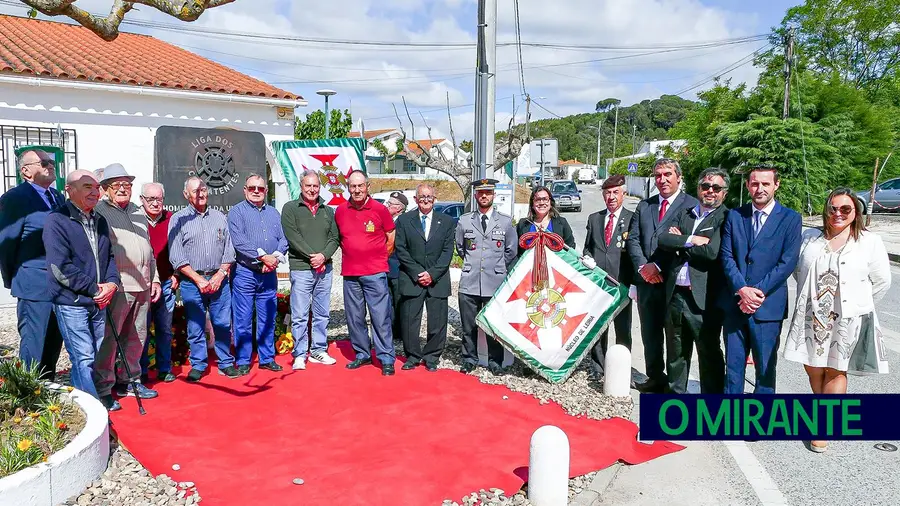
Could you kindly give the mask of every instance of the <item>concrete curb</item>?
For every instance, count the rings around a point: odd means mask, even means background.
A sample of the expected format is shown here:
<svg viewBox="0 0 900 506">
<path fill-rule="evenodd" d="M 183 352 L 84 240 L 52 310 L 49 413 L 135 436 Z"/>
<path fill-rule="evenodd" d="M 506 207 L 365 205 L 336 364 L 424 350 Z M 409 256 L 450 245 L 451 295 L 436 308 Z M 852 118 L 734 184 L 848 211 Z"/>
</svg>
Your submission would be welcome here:
<svg viewBox="0 0 900 506">
<path fill-rule="evenodd" d="M 75 390 L 68 394 L 62 394 L 76 403 L 85 414 L 86 424 L 83 430 L 64 448 L 50 457 L 47 462 L 30 467 L 9 476 L 0 479 L 0 506 L 55 506 L 80 493 L 107 469 L 109 454 L 109 430 L 107 409 L 96 399 L 83 391 Z M 50 384 L 54 388 L 64 388 L 56 384 Z"/>
<path fill-rule="evenodd" d="M 619 460 L 613 464 L 597 473 L 587 488 L 573 498 L 571 504 L 573 506 L 596 506 L 600 504 L 603 495 L 612 483 L 624 465 Z"/>
</svg>

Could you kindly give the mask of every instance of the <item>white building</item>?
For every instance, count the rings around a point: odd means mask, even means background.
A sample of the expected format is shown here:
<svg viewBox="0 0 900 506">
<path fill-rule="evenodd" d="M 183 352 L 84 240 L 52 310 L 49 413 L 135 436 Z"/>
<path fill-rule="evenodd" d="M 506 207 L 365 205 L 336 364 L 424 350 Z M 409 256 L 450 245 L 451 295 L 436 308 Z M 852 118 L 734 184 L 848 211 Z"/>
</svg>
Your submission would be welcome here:
<svg viewBox="0 0 900 506">
<path fill-rule="evenodd" d="M 261 134 L 267 147 L 274 140 L 293 140 L 294 108 L 307 105 L 301 97 L 277 88 L 192 53 L 149 36 L 123 33 L 113 42 L 106 42 L 85 28 L 70 24 L 0 15 L 0 164 L 2 168 L 1 193 L 15 185 L 17 171 L 14 148 L 31 144 L 52 144 L 65 150 L 65 171 L 77 169 L 95 170 L 115 162 L 122 163 L 135 178 L 135 185 L 156 179 L 157 157 L 166 155 L 166 146 L 156 146 L 156 131 L 161 127 L 186 127 L 221 130 L 221 139 L 226 148 L 230 133 L 236 130 Z M 280 172 L 272 170 L 276 200 L 284 202 L 287 195 Z M 273 167 L 271 151 L 267 149 L 258 171 L 266 171 L 265 160 Z M 167 197 L 182 193 L 180 188 L 168 188 Z M 220 136 L 211 134 L 209 143 L 216 144 Z M 132 197 L 137 202 L 139 190 Z"/>
<path fill-rule="evenodd" d="M 607 167 L 610 167 L 615 161 L 625 159 L 634 159 L 641 158 L 652 155 L 658 158 L 663 156 L 667 148 L 675 152 L 683 151 L 687 145 L 687 140 L 675 139 L 677 140 L 656 140 L 644 142 L 639 150 L 635 154 L 617 158 L 606 158 Z"/>
</svg>

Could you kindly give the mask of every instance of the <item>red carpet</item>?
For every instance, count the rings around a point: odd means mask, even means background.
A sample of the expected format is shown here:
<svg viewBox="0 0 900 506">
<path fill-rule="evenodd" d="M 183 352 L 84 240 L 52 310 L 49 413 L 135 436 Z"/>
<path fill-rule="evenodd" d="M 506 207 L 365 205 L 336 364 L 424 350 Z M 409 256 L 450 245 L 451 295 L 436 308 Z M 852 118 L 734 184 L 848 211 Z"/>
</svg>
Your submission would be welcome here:
<svg viewBox="0 0 900 506">
<path fill-rule="evenodd" d="M 351 352 L 347 342 L 341 342 L 339 353 L 331 349 L 338 362 L 335 366 L 309 365 L 307 371 L 290 371 L 290 355 L 277 358 L 286 370 L 281 374 L 253 369 L 249 375 L 232 381 L 214 372 L 195 385 L 184 382 L 185 370 L 173 384 L 154 384 L 161 396 L 143 402 L 148 414 L 140 416 L 133 398 L 122 399 L 123 410 L 112 414 L 113 426 L 122 442 L 153 475 L 165 473 L 177 481 L 195 482 L 204 506 L 295 505 L 355 505 L 424 506 L 439 505 L 444 498 L 459 501 L 467 493 L 496 486 L 512 495 L 526 480 L 530 437 L 540 425 L 559 425 L 570 439 L 572 477 L 602 469 L 620 460 L 633 465 L 682 449 L 678 444 L 659 441 L 650 446 L 636 441 L 637 425 L 622 419 L 599 421 L 569 416 L 556 404 L 542 405 L 533 397 L 509 391 L 506 387 L 482 384 L 475 378 L 453 371 L 402 371 L 398 360 L 396 376 L 384 378 L 377 367 L 368 366 L 351 372 L 344 367 Z M 293 478 L 303 478 L 304 485 L 293 485 Z"/>
</svg>

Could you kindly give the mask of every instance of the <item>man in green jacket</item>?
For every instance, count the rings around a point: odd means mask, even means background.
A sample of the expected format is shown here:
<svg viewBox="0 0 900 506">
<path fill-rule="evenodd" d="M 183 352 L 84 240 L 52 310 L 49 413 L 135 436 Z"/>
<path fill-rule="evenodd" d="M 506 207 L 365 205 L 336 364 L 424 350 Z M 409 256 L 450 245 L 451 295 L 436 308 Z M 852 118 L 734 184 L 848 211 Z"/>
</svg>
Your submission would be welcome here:
<svg viewBox="0 0 900 506">
<path fill-rule="evenodd" d="M 306 368 L 307 356 L 309 362 L 333 366 L 336 362 L 328 353 L 326 330 L 329 320 L 332 277 L 332 257 L 340 244 L 339 233 L 333 211 L 320 196 L 320 181 L 316 171 L 307 170 L 301 180 L 301 198 L 286 203 L 282 210 L 282 227 L 289 246 L 289 261 L 291 285 L 291 315 L 294 344 L 292 370 L 302 370 Z M 308 321 L 312 306 L 312 336 L 309 335 Z M 312 346 L 308 343 L 311 336 Z"/>
</svg>

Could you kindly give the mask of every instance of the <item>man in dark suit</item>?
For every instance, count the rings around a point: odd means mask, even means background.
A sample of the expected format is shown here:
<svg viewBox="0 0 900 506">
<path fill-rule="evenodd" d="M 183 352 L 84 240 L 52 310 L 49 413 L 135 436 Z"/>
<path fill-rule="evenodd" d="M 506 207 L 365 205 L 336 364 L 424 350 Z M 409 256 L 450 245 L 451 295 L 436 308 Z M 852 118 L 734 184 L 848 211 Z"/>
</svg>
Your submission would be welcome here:
<svg viewBox="0 0 900 506">
<path fill-rule="evenodd" d="M 730 179 L 726 171 L 718 168 L 708 168 L 700 174 L 697 193 L 701 203 L 693 208 L 681 211 L 667 233 L 659 235 L 659 248 L 675 254 L 665 277 L 666 345 L 668 387 L 671 392 L 681 394 L 687 393 L 693 346 L 697 346 L 701 389 L 703 394 L 719 394 L 723 392 L 725 366 L 720 337 L 722 329 L 722 314 L 717 302 L 722 295 L 723 275 L 718 257 L 721 243 L 721 234 L 727 211 L 723 205 Z"/>
<path fill-rule="evenodd" d="M 411 370 L 423 362 L 428 371 L 436 371 L 446 341 L 450 285 L 449 266 L 452 259 L 455 233 L 455 223 L 450 217 L 433 211 L 435 191 L 431 185 L 421 184 L 417 187 L 415 199 L 419 207 L 402 215 L 396 222 L 397 230 L 396 251 L 400 264 L 399 284 L 401 296 L 399 312 L 402 338 L 407 359 L 402 369 Z M 423 305 L 428 309 L 427 344 L 422 348 L 419 336 L 420 332 Z"/>
<path fill-rule="evenodd" d="M 664 327 L 665 311 L 661 310 L 665 302 L 664 273 L 672 256 L 671 252 L 657 249 L 659 235 L 666 232 L 682 210 L 692 208 L 698 204 L 697 199 L 681 191 L 681 167 L 675 160 L 663 158 L 656 161 L 653 172 L 658 194 L 642 201 L 638 205 L 631 223 L 626 245 L 636 271 L 637 301 L 648 381 L 635 385 L 639 391 L 661 393 L 665 391 L 667 383 L 664 358 Z"/>
<path fill-rule="evenodd" d="M 62 349 L 62 339 L 47 285 L 46 255 L 42 235 L 47 216 L 53 210 L 65 203 L 65 197 L 54 187 L 56 180 L 55 163 L 51 156 L 39 149 L 23 152 L 18 163 L 23 182 L 0 196 L 0 268 L 4 285 L 17 300 L 18 331 L 21 339 L 19 356 L 26 364 L 37 363 L 43 372 L 42 377 L 52 381 L 55 377 L 56 365 Z"/>
<path fill-rule="evenodd" d="M 618 282 L 627 287 L 633 283 L 634 268 L 625 246 L 633 213 L 623 207 L 626 188 L 624 175 L 615 175 L 606 179 L 602 186 L 603 197 L 607 208 L 591 214 L 588 219 L 586 236 L 583 253 L 592 257 L 597 266 Z M 614 320 L 616 342 L 625 346 L 630 350 L 632 345 L 631 327 L 632 323 L 632 313 L 631 298 Z M 591 350 L 591 366 L 598 380 L 603 377 L 605 356 L 608 345 L 608 327 Z"/>
<path fill-rule="evenodd" d="M 801 244 L 802 222 L 799 213 L 780 205 L 775 199 L 775 194 L 780 185 L 778 171 L 772 167 L 760 166 L 751 169 L 746 186 L 753 202 L 728 213 L 722 237 L 721 257 L 729 297 L 721 298 L 725 316 L 724 326 L 726 355 L 726 394 L 743 394 L 747 355 L 752 351 L 756 372 L 755 394 L 775 394 L 777 355 L 783 321 L 787 317 L 788 303 L 787 279 L 793 272 L 798 261 Z"/>
<path fill-rule="evenodd" d="M 401 334 L 399 313 L 400 291 L 399 286 L 400 268 L 400 264 L 395 251 L 388 258 L 388 285 L 391 298 L 393 339 L 401 339 Z M 391 193 L 385 204 L 395 223 L 400 216 L 405 212 L 408 205 L 408 199 L 401 191 L 396 191 Z"/>
</svg>

